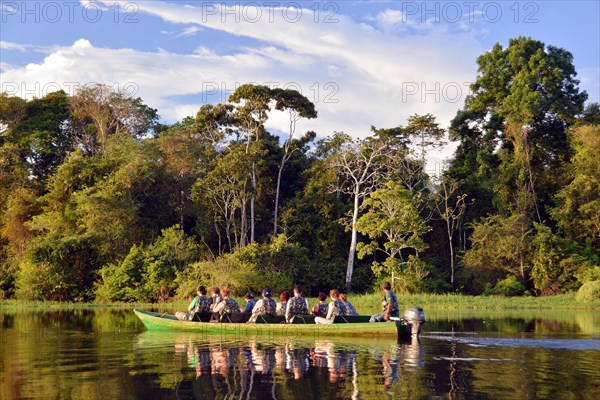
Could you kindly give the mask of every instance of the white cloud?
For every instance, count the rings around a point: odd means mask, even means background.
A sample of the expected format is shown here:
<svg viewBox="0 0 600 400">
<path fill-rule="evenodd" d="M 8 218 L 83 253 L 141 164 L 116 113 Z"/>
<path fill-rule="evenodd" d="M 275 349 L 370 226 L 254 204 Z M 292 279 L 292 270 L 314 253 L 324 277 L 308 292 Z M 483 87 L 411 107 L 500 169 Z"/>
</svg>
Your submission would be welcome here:
<svg viewBox="0 0 600 400">
<path fill-rule="evenodd" d="M 93 9 L 103 11 L 105 11 L 109 9 L 106 7 L 101 7 L 101 5 L 102 1 L 82 0 L 80 0 L 80 3 L 84 8 L 89 9 Z"/>
<path fill-rule="evenodd" d="M 73 44 L 72 48 L 76 49 L 77 48 L 83 49 L 86 48 L 91 48 L 92 46 L 92 45 L 89 40 L 83 39 L 79 39 Z"/>
<path fill-rule="evenodd" d="M 12 50 L 21 52 L 25 52 L 27 51 L 26 46 L 19 44 L 11 42 L 4 41 L 0 41 L 0 49 L 5 50 Z"/>
<path fill-rule="evenodd" d="M 196 26 L 192 26 L 185 29 L 175 37 L 186 37 L 195 35 L 198 32 L 202 30 L 200 27 Z"/>
<path fill-rule="evenodd" d="M 416 35 L 357 22 L 345 15 L 336 15 L 337 23 L 314 23 L 313 10 L 301 9 L 302 17 L 296 24 L 289 22 L 293 10 L 279 9 L 239 9 L 239 22 L 235 22 L 235 16 L 216 10 L 157 2 L 139 2 L 139 12 L 153 15 L 175 24 L 195 24 L 189 29 L 205 27 L 231 34 L 261 40 L 262 46 L 241 48 L 235 54 L 217 55 L 213 44 L 202 43 L 193 54 L 177 54 L 163 50 L 144 52 L 131 49 L 96 48 L 86 39 L 78 40 L 73 46 L 56 48 L 42 61 L 22 68 L 5 67 L 3 81 L 25 85 L 31 94 L 37 85 L 42 96 L 44 85 L 54 82 L 61 84 L 76 82 L 83 84 L 98 82 L 123 86 L 131 82 L 139 87 L 137 95 L 169 121 L 175 121 L 195 113 L 201 103 L 227 100 L 212 93 L 216 89 L 230 93 L 239 84 L 250 82 L 297 88 L 315 104 L 319 114 L 319 119 L 301 122 L 297 131 L 315 130 L 322 137 L 336 131 L 344 131 L 356 137 L 368 135 L 371 124 L 381 127 L 390 127 L 405 123 L 407 117 L 413 114 L 433 113 L 445 127 L 462 105 L 466 91 L 465 83 L 474 78 L 476 71 L 475 59 L 483 50 L 470 32 L 448 35 L 443 25 L 429 26 Z M 401 21 L 402 15 L 392 10 L 379 13 L 378 21 L 389 25 Z M 273 113 L 269 128 L 286 131 L 288 122 L 285 116 Z M 457 97 L 456 88 L 463 90 Z"/>
</svg>

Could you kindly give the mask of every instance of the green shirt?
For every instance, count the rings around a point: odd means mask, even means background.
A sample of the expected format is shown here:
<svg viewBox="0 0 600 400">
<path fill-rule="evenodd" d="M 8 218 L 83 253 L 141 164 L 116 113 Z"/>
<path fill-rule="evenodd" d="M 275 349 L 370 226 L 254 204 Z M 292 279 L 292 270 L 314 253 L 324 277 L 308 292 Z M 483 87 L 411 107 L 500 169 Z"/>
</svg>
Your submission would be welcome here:
<svg viewBox="0 0 600 400">
<path fill-rule="evenodd" d="M 399 309 L 397 296 L 394 291 L 391 290 L 386 293 L 385 294 L 382 303 L 384 314 L 387 310 L 388 304 L 391 303 L 391 306 L 389 316 L 392 317 L 399 317 Z"/>
<path fill-rule="evenodd" d="M 201 296 L 197 296 L 193 299 L 188 308 L 189 312 L 209 312 L 210 310 L 210 306 L 212 302 L 212 299 L 203 295 Z"/>
</svg>

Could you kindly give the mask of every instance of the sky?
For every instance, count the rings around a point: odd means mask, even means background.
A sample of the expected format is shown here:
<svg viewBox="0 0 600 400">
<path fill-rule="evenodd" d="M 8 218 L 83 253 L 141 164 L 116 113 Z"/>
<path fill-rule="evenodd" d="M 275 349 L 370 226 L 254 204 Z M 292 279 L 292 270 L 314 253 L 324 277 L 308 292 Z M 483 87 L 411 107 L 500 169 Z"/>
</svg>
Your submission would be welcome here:
<svg viewBox="0 0 600 400">
<path fill-rule="evenodd" d="M 146 104 L 158 110 L 164 123 L 174 123 L 188 116 L 194 116 L 202 104 L 222 102 L 241 84 L 252 83 L 298 90 L 316 105 L 318 119 L 299 121 L 297 132 L 313 130 L 322 138 L 341 130 L 357 138 L 369 135 L 371 126 L 386 128 L 404 125 L 410 115 L 432 113 L 444 129 L 461 108 L 477 73 L 476 59 L 497 43 L 507 46 L 510 38 L 525 36 L 571 51 L 582 89 L 588 92 L 590 102 L 600 102 L 600 1 L 250 1 L 218 2 L 174 0 L 168 1 L 2 1 L 0 5 L 0 91 L 30 99 L 61 89 L 72 95 L 81 86 L 103 83 L 134 97 L 141 97 Z M 451 157 L 455 144 L 451 143 L 429 156 L 428 167 L 431 173 L 439 172 L 445 159 Z M 287 115 L 273 111 L 266 127 L 275 133 L 286 132 L 288 125 Z"/>
</svg>

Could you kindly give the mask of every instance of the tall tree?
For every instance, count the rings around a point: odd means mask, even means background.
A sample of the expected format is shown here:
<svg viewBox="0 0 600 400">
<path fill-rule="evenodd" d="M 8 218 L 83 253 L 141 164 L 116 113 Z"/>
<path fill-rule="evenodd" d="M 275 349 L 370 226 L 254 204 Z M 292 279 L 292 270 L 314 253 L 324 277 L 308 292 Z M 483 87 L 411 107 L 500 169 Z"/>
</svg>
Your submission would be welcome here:
<svg viewBox="0 0 600 400">
<path fill-rule="evenodd" d="M 13 96 L 9 96 L 5 91 L 0 94 L 0 133 L 3 133 L 7 130 L 11 129 L 26 116 L 27 101 L 19 97 Z M 0 145 L 3 144 L 4 135 L 0 135 Z"/>
<path fill-rule="evenodd" d="M 337 132 L 329 141 L 332 149 L 332 153 L 327 162 L 330 168 L 334 169 L 338 176 L 338 183 L 335 190 L 353 197 L 353 205 L 351 226 L 351 242 L 349 250 L 345 284 L 347 293 L 351 290 L 352 277 L 354 270 L 354 264 L 357 242 L 357 229 L 356 225 L 359 215 L 361 201 L 385 182 L 385 177 L 394 172 L 394 163 L 398 161 L 398 149 L 387 141 L 381 141 L 371 137 L 354 140 L 346 134 Z"/>
<path fill-rule="evenodd" d="M 246 135 L 246 154 L 251 155 L 252 161 L 249 175 L 251 184 L 250 205 L 250 243 L 254 243 L 255 239 L 255 201 L 257 193 L 257 169 L 258 155 L 261 150 L 260 138 L 264 129 L 264 125 L 268 118 L 268 111 L 270 111 L 270 103 L 272 99 L 272 92 L 267 86 L 261 85 L 245 84 L 238 87 L 229 98 L 230 102 L 236 103 L 234 117 L 239 127 Z M 243 231 L 242 244 L 246 244 L 245 233 Z"/>
<path fill-rule="evenodd" d="M 248 199 L 251 193 L 248 187 L 248 178 L 247 174 L 252 162 L 251 156 L 245 152 L 245 146 L 241 143 L 231 143 L 225 150 L 223 154 L 219 155 L 215 161 L 213 168 L 197 180 L 194 186 L 193 191 L 196 201 L 206 204 L 213 217 L 213 225 L 218 238 L 218 253 L 222 253 L 224 247 L 220 231 L 224 230 L 226 243 L 230 251 L 246 245 L 246 219 Z M 240 222 L 237 222 L 238 214 Z"/>
<path fill-rule="evenodd" d="M 407 125 L 403 130 L 405 135 L 409 137 L 413 137 L 419 141 L 415 144 L 420 147 L 422 164 L 424 169 L 428 149 L 440 147 L 447 144 L 442 140 L 446 131 L 438 126 L 440 125 L 435 121 L 435 117 L 431 114 L 420 115 L 416 114 L 409 117 Z"/>
<path fill-rule="evenodd" d="M 514 166 L 504 170 L 512 174 L 516 190 L 503 190 L 507 194 L 513 193 L 513 211 L 542 220 L 542 210 L 540 205 L 537 179 L 547 170 L 556 166 L 556 161 L 565 157 L 564 151 L 566 143 L 565 128 L 574 123 L 576 115 L 581 114 L 587 94 L 579 91 L 571 53 L 529 38 L 520 37 L 510 40 L 506 49 L 497 43 L 491 51 L 478 57 L 479 74 L 472 88 L 473 94 L 466 99 L 466 108 L 477 114 L 480 125 L 485 120 L 501 120 L 502 124 L 499 138 L 506 146 L 505 164 L 513 162 Z"/>
<path fill-rule="evenodd" d="M 467 206 L 466 199 L 467 195 L 460 192 L 460 182 L 455 181 L 446 175 L 442 175 L 438 182 L 435 203 L 436 211 L 446 225 L 446 234 L 448 241 L 450 256 L 451 286 L 454 287 L 455 268 L 454 239 L 455 234 L 458 229 L 460 221 L 464 214 Z"/>
<path fill-rule="evenodd" d="M 38 191 L 43 191 L 47 180 L 66 157 L 74 148 L 74 144 L 66 127 L 70 118 L 67 94 L 63 91 L 51 92 L 43 98 L 35 98 L 29 101 L 0 95 L 0 124 L 6 128 L 0 139 L 0 145 L 11 143 L 20 149 L 20 156 L 29 168 L 30 182 Z"/>
<path fill-rule="evenodd" d="M 407 264 L 419 262 L 410 256 L 423 251 L 428 247 L 424 240 L 424 235 L 431 230 L 420 215 L 417 207 L 418 201 L 410 191 L 397 182 L 387 182 L 385 186 L 375 191 L 363 202 L 364 212 L 357 221 L 356 226 L 358 231 L 372 239 L 370 243 L 358 243 L 359 259 L 378 250 L 387 256 L 383 264 L 375 261 L 372 268 L 377 275 L 381 272 L 394 276 L 404 275 L 410 269 L 416 272 L 414 268 L 406 268 Z M 421 279 L 428 275 L 419 270 Z M 418 271 L 421 266 L 416 266 Z M 379 244 L 383 240 L 383 245 Z"/>
<path fill-rule="evenodd" d="M 70 100 L 70 106 L 72 117 L 71 128 L 74 139 L 86 152 L 92 155 L 103 150 L 105 142 L 109 136 L 121 130 L 136 138 L 148 133 L 158 120 L 157 110 L 151 108 L 144 104 L 140 98 L 132 98 L 121 92 L 114 91 L 111 87 L 101 84 L 80 88 Z"/>
<path fill-rule="evenodd" d="M 557 195 L 558 205 L 552 209 L 552 216 L 567 235 L 583 244 L 589 241 L 598 253 L 600 250 L 600 157 L 600 125 L 583 125 L 574 130 L 572 134 L 572 141 L 575 153 L 570 166 L 571 182 L 559 191 Z"/>
<path fill-rule="evenodd" d="M 294 140 L 297 122 L 302 118 L 310 119 L 318 117 L 313 103 L 304 96 L 295 90 L 291 89 L 280 89 L 278 88 L 273 90 L 272 95 L 275 101 L 275 109 L 282 111 L 287 111 L 289 116 L 289 127 L 288 136 L 283 145 L 283 153 L 278 171 L 274 211 L 273 233 L 274 237 L 278 234 L 278 217 L 280 193 L 281 181 L 282 175 L 285 165 L 295 151 L 303 147 L 309 142 L 313 140 L 317 135 L 313 132 L 309 131 L 299 140 Z"/>
</svg>

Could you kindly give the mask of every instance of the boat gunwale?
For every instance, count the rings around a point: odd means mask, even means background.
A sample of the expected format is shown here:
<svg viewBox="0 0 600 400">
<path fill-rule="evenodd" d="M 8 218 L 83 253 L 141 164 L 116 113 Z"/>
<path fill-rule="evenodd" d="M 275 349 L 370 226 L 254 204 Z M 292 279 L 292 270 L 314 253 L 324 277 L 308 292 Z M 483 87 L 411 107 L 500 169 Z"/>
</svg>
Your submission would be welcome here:
<svg viewBox="0 0 600 400">
<path fill-rule="evenodd" d="M 405 327 L 397 322 L 387 323 L 371 323 L 367 322 L 349 323 L 317 324 L 259 323 L 261 324 L 182 321 L 177 319 L 172 314 L 164 313 L 158 313 L 134 309 L 133 311 L 144 324 L 148 330 L 179 331 L 196 332 L 200 334 L 221 334 L 245 336 L 278 336 L 297 337 L 311 335 L 322 338 L 329 336 L 354 336 L 358 337 L 373 336 L 400 336 Z"/>
</svg>

